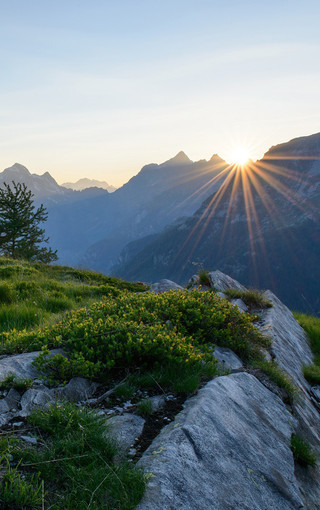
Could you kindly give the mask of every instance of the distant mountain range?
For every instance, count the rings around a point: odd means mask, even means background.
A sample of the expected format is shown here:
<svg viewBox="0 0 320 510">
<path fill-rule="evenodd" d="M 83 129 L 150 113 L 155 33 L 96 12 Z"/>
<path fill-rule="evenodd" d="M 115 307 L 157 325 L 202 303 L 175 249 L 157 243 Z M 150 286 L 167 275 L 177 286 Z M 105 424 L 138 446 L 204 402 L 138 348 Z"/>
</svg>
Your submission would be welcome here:
<svg viewBox="0 0 320 510">
<path fill-rule="evenodd" d="M 99 181 L 99 180 L 84 178 L 82 178 L 77 181 L 73 183 L 71 182 L 67 182 L 62 184 L 63 187 L 77 191 L 81 191 L 86 189 L 89 188 L 101 188 L 106 190 L 109 192 L 114 192 L 117 188 L 111 185 L 110 185 L 105 181 Z"/>
<path fill-rule="evenodd" d="M 192 161 L 182 152 L 162 164 L 149 164 L 123 186 L 112 193 L 98 187 L 90 187 L 78 192 L 58 185 L 48 172 L 40 176 L 30 173 L 24 166 L 16 164 L 0 173 L 0 183 L 14 181 L 25 182 L 34 193 L 37 201 L 43 202 L 49 213 L 46 229 L 52 248 L 57 249 L 60 263 L 83 266 L 108 273 L 113 272 L 125 278 L 152 281 L 165 277 L 184 284 L 191 272 L 196 272 L 201 265 L 211 270 L 218 268 L 250 286 L 269 287 L 291 307 L 314 312 L 320 310 L 319 289 L 320 272 L 319 268 L 320 246 L 319 214 L 320 138 L 320 134 L 298 138 L 271 148 L 260 161 L 250 164 L 249 171 L 235 170 L 216 154 L 209 160 Z M 316 310 L 311 310 L 311 303 L 315 303 Z"/>
</svg>

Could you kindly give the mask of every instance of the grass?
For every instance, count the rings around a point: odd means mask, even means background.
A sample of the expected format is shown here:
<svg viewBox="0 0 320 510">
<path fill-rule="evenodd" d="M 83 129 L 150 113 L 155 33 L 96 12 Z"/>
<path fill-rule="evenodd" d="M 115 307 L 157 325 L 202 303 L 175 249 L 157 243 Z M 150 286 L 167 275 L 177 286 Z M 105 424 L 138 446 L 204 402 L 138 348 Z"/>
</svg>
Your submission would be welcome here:
<svg viewBox="0 0 320 510">
<path fill-rule="evenodd" d="M 28 389 L 32 387 L 33 383 L 32 379 L 26 378 L 17 377 L 15 374 L 8 374 L 4 379 L 0 380 L 0 390 L 8 390 L 12 388 L 13 388 L 22 393 L 26 391 Z"/>
<path fill-rule="evenodd" d="M 303 438 L 298 435 L 294 434 L 291 437 L 291 449 L 293 453 L 294 459 L 299 463 L 305 466 L 313 466 L 317 463 L 317 458 L 310 446 Z"/>
<path fill-rule="evenodd" d="M 145 418 L 151 415 L 153 411 L 152 403 L 150 399 L 144 399 L 137 404 L 137 411 L 139 415 Z"/>
<path fill-rule="evenodd" d="M 272 307 L 272 303 L 266 299 L 261 291 L 252 289 L 248 290 L 228 289 L 223 292 L 231 299 L 241 299 L 246 305 L 249 309 L 254 308 L 263 309 Z"/>
<path fill-rule="evenodd" d="M 309 340 L 310 346 L 314 355 L 314 364 L 307 366 L 303 366 L 303 373 L 305 378 L 312 384 L 320 384 L 320 318 L 296 312 L 294 312 L 294 316 L 301 326 L 305 331 L 307 335 Z"/>
<path fill-rule="evenodd" d="M 40 510 L 42 502 L 40 498 L 40 483 L 45 484 L 44 505 L 52 510 L 73 510 L 76 502 L 77 510 L 96 510 L 107 509 L 130 510 L 135 508 L 144 492 L 145 480 L 142 471 L 125 461 L 114 465 L 114 458 L 117 451 L 116 443 L 106 432 L 105 420 L 97 417 L 95 413 L 69 403 L 61 405 L 55 404 L 48 410 L 38 410 L 27 419 L 37 432 L 39 441 L 39 447 L 16 444 L 10 451 L 17 465 L 15 469 L 3 463 L 4 474 L 2 482 L 6 479 L 11 486 L 11 508 L 19 509 L 29 508 L 21 499 L 21 494 L 28 493 L 30 498 L 27 504 L 32 508 Z M 0 494 L 0 501 L 4 502 L 3 482 Z M 26 487 L 21 486 L 22 481 L 26 481 Z"/>
<path fill-rule="evenodd" d="M 207 270 L 202 269 L 198 271 L 199 281 L 200 284 L 205 285 L 210 285 L 210 278 L 209 271 Z"/>
<path fill-rule="evenodd" d="M 17 510 L 21 509 L 26 510 L 40 509 L 42 505 L 42 484 L 39 479 L 39 475 L 35 474 L 27 476 L 18 472 L 18 467 L 12 467 L 8 459 L 4 455 L 0 459 L 0 465 L 5 470 L 2 477 L 0 489 L 0 501 L 2 510 Z"/>
<path fill-rule="evenodd" d="M 19 260 L 13 260 L 0 257 L 0 354 L 8 354 L 17 352 L 19 348 L 9 341 L 11 332 L 22 331 L 30 331 L 36 328 L 41 328 L 59 321 L 64 316 L 65 312 L 88 306 L 104 296 L 115 296 L 124 291 L 134 292 L 145 291 L 146 287 L 140 284 L 131 283 L 90 271 L 80 270 L 62 266 L 53 266 Z"/>
<path fill-rule="evenodd" d="M 204 379 L 209 379 L 217 374 L 217 369 L 215 364 L 207 363 L 202 363 L 198 365 L 188 366 L 185 363 L 181 362 L 179 363 L 171 363 L 155 368 L 151 371 L 146 371 L 142 373 L 132 373 L 127 380 L 131 387 L 135 389 L 143 389 L 147 390 L 153 388 L 160 392 L 158 393 L 173 392 L 179 394 L 191 394 L 197 390 Z"/>
<path fill-rule="evenodd" d="M 267 376 L 281 388 L 285 390 L 291 400 L 293 399 L 297 392 L 297 389 L 288 375 L 280 369 L 277 363 L 273 361 L 272 362 L 264 361 L 257 361 L 253 365 L 263 371 Z"/>
<path fill-rule="evenodd" d="M 131 399 L 134 394 L 137 388 L 137 387 L 133 385 L 128 382 L 124 382 L 122 383 L 117 385 L 114 391 L 114 395 L 117 397 L 124 399 Z"/>
<path fill-rule="evenodd" d="M 320 384 L 320 366 L 316 364 L 312 364 L 314 365 L 307 365 L 303 367 L 303 374 L 307 381 L 311 383 L 312 384 Z"/>
</svg>

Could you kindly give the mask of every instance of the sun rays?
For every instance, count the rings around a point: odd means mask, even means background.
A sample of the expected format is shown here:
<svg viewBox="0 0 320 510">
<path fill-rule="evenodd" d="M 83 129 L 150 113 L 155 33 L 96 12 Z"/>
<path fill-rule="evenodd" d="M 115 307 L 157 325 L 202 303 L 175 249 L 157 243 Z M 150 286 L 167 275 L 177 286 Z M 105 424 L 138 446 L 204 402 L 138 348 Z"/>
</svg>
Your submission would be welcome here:
<svg viewBox="0 0 320 510">
<path fill-rule="evenodd" d="M 264 236 L 264 230 L 267 223 L 271 222 L 275 230 L 287 225 L 290 220 L 289 215 L 294 207 L 308 216 L 313 214 L 313 207 L 297 193 L 298 188 L 303 185 L 303 174 L 287 167 L 286 161 L 291 159 L 283 156 L 272 159 L 268 158 L 255 162 L 250 159 L 248 153 L 244 151 L 238 153 L 237 161 L 230 165 L 222 165 L 210 181 L 193 192 L 191 196 L 202 195 L 206 194 L 214 188 L 213 193 L 199 212 L 198 216 L 191 230 L 176 255 L 177 261 L 180 254 L 185 250 L 185 259 L 190 263 L 195 252 L 204 237 L 213 234 L 208 229 L 213 227 L 212 218 L 217 217 L 217 238 L 213 242 L 213 250 L 221 253 L 225 248 L 225 244 L 232 234 L 234 228 L 241 223 L 245 224 L 250 251 L 249 255 L 254 273 L 258 274 L 259 270 L 256 266 L 256 251 L 258 250 L 265 260 L 265 270 L 268 270 L 268 249 L 265 245 Z"/>
</svg>

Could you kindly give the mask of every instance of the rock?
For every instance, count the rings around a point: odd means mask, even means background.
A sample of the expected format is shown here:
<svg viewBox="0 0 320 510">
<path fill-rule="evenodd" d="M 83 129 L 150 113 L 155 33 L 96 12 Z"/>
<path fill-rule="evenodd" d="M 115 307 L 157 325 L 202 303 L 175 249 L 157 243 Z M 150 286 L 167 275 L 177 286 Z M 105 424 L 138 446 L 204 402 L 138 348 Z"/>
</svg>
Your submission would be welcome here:
<svg viewBox="0 0 320 510">
<path fill-rule="evenodd" d="M 239 369 L 243 367 L 243 363 L 239 357 L 231 350 L 227 348 L 216 346 L 212 354 L 218 361 L 218 368 L 221 368 L 229 370 L 235 370 Z"/>
<path fill-rule="evenodd" d="M 170 280 L 164 279 L 163 279 L 158 282 L 151 285 L 149 289 L 149 291 L 151 291 L 155 293 L 159 293 L 166 292 L 172 290 L 183 290 L 185 289 L 181 286 Z"/>
<path fill-rule="evenodd" d="M 289 374 L 293 381 L 309 391 L 310 386 L 305 379 L 302 372 L 303 365 L 312 363 L 313 357 L 312 352 L 309 346 L 306 334 L 298 323 L 289 309 L 270 291 L 266 291 L 263 296 L 271 302 L 273 306 L 259 312 L 262 319 L 262 324 L 258 327 L 261 331 L 271 337 L 272 341 L 271 351 L 280 367 Z"/>
<path fill-rule="evenodd" d="M 16 422 L 12 423 L 12 427 L 15 428 L 19 428 L 23 426 L 24 424 L 24 422 L 20 421 L 18 422 Z"/>
<path fill-rule="evenodd" d="M 248 309 L 244 302 L 240 299 L 232 299 L 231 302 L 233 305 L 237 306 L 240 312 L 243 313 L 247 313 L 248 311 Z"/>
<path fill-rule="evenodd" d="M 37 439 L 33 437 L 29 436 L 28 436 L 23 435 L 19 437 L 26 442 L 27 442 L 34 445 L 37 444 Z"/>
<path fill-rule="evenodd" d="M 25 392 L 22 397 L 20 402 L 21 410 L 18 416 L 28 416 L 34 408 L 41 407 L 47 407 L 49 404 L 54 402 L 54 398 L 50 390 L 47 388 L 45 389 L 30 389 Z"/>
<path fill-rule="evenodd" d="M 17 408 L 18 405 L 21 399 L 21 396 L 19 392 L 13 388 L 11 388 L 8 393 L 5 399 L 10 409 Z"/>
<path fill-rule="evenodd" d="M 170 425 L 166 427 L 143 455 L 138 464 L 151 476 L 145 494 L 136 510 L 161 510 L 165 509 L 204 510 L 212 509 L 219 510 L 245 509 L 250 510 L 291 510 L 301 508 L 302 502 L 295 477 L 293 456 L 289 446 L 294 422 L 283 403 L 254 377 L 246 373 L 239 373 L 213 379 L 194 397 L 188 401 L 185 408 Z"/>
<path fill-rule="evenodd" d="M 218 270 L 209 273 L 210 282 L 211 286 L 215 288 L 218 292 L 219 291 L 223 292 L 228 289 L 233 289 L 246 290 L 246 288 L 234 279 Z"/>
<path fill-rule="evenodd" d="M 318 384 L 317 386 L 313 386 L 311 389 L 313 395 L 319 403 L 320 401 L 320 387 Z"/>
<path fill-rule="evenodd" d="M 200 279 L 198 275 L 196 274 L 189 279 L 187 286 L 187 288 L 190 288 L 195 287 L 199 285 L 199 281 Z"/>
<path fill-rule="evenodd" d="M 10 406 L 9 406 L 7 401 L 6 398 L 0 400 L 0 414 L 6 413 L 10 411 Z"/>
<path fill-rule="evenodd" d="M 159 410 L 165 406 L 166 399 L 164 395 L 156 395 L 148 398 L 148 400 L 150 400 L 152 407 L 152 412 L 158 411 Z"/>
<path fill-rule="evenodd" d="M 115 437 L 119 444 L 120 448 L 122 452 L 128 452 L 133 445 L 136 439 L 141 435 L 145 422 L 145 420 L 141 417 L 130 413 L 126 413 L 122 415 L 113 416 L 106 421 L 107 426 L 111 433 Z"/>
<path fill-rule="evenodd" d="M 217 292 L 216 294 L 222 299 L 226 299 L 227 297 L 227 295 L 222 292 Z"/>
<path fill-rule="evenodd" d="M 0 368 L 1 380 L 10 374 L 14 375 L 18 378 L 26 378 L 37 379 L 39 376 L 39 372 L 32 364 L 35 359 L 40 353 L 42 351 L 35 351 L 30 353 L 25 353 L 6 357 L 0 360 Z M 51 351 L 49 357 L 53 356 L 58 353 L 63 354 L 62 349 L 56 349 Z"/>
<path fill-rule="evenodd" d="M 91 398 L 95 392 L 98 387 L 98 384 L 81 377 L 75 377 L 70 380 L 68 384 L 62 388 L 55 389 L 55 392 L 58 398 L 65 399 L 74 402 L 79 402 Z"/>
<path fill-rule="evenodd" d="M 14 417 L 14 413 L 10 412 L 5 412 L 2 414 L 0 414 L 0 428 L 6 426 Z"/>
</svg>

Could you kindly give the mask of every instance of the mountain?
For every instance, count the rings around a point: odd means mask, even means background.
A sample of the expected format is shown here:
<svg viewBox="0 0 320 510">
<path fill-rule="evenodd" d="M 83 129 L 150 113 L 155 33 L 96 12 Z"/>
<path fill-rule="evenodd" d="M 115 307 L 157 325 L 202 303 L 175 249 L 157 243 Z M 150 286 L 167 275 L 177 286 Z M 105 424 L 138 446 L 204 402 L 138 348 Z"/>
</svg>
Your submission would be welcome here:
<svg viewBox="0 0 320 510">
<path fill-rule="evenodd" d="M 162 278 L 168 278 L 182 284 L 186 283 L 188 276 L 200 267 L 219 268 L 250 287 L 271 288 L 289 307 L 320 314 L 319 280 L 320 276 L 320 133 L 307 137 L 298 138 L 271 148 L 259 162 L 250 164 L 247 170 L 235 169 L 229 172 L 227 177 L 218 190 L 205 200 L 195 213 L 168 226 L 159 234 L 133 242 L 125 247 L 113 272 L 127 279 L 149 281 Z"/>
<path fill-rule="evenodd" d="M 192 214 L 199 206 L 206 197 L 219 188 L 223 172 L 227 167 L 227 163 L 215 154 L 209 161 L 203 160 L 196 162 L 191 161 L 183 152 L 179 152 L 176 156 L 161 164 L 149 164 L 142 168 L 140 172 L 110 196 L 104 212 L 104 217 L 100 219 L 99 229 L 104 235 L 100 235 L 100 239 L 88 249 L 80 261 L 81 265 L 104 272 L 108 272 L 113 264 L 117 261 L 121 251 L 127 243 L 138 238 L 159 232 L 166 225 L 180 217 Z"/>
<path fill-rule="evenodd" d="M 117 188 L 111 185 L 110 185 L 105 181 L 101 181 L 93 179 L 83 178 L 75 182 L 67 182 L 62 184 L 63 187 L 77 191 L 81 191 L 86 189 L 89 188 L 101 188 L 106 190 L 109 192 L 114 192 Z"/>
<path fill-rule="evenodd" d="M 19 163 L 15 163 L 14 165 L 4 170 L 0 174 L 0 186 L 4 183 L 11 184 L 12 181 L 26 184 L 28 188 L 32 191 L 36 198 L 48 197 L 59 194 L 64 194 L 68 191 L 58 184 L 48 171 L 41 175 L 31 174 L 27 168 Z"/>
</svg>

